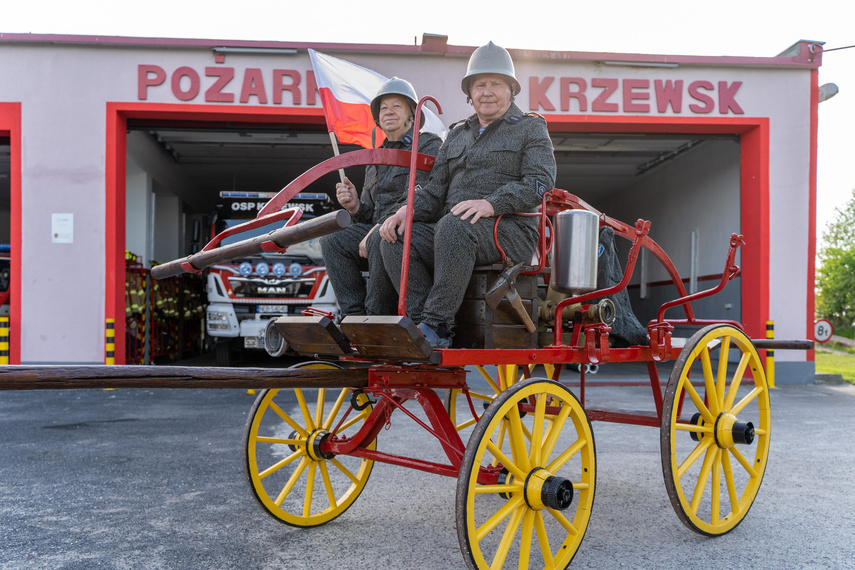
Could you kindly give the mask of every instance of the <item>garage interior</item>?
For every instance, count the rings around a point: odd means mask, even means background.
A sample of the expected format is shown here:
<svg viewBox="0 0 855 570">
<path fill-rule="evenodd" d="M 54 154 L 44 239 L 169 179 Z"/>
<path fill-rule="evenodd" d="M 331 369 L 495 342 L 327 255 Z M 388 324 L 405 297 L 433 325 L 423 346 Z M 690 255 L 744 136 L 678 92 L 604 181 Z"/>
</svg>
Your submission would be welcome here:
<svg viewBox="0 0 855 570">
<path fill-rule="evenodd" d="M 690 292 L 713 287 L 721 273 L 730 233 L 739 231 L 739 135 L 708 135 L 661 133 L 584 133 L 551 131 L 557 165 L 556 186 L 577 195 L 597 209 L 629 224 L 640 218 L 652 220 L 651 235 L 671 257 Z M 212 213 L 220 191 L 275 192 L 313 166 L 334 155 L 326 129 L 302 125 L 169 123 L 128 119 L 128 176 L 143 170 L 152 180 L 150 188 L 160 204 L 171 203 L 178 216 L 163 215 L 157 207 L 149 236 L 154 236 L 148 259 L 166 261 L 192 252 L 192 216 Z M 635 313 L 641 322 L 654 318 L 660 303 L 673 299 L 675 290 L 654 259 L 650 268 L 643 255 L 637 264 L 629 290 Z M 712 300 L 692 304 L 698 317 L 740 319 L 740 286 L 738 278 Z M 160 180 L 146 160 L 138 158 L 141 146 L 156 149 L 161 163 L 174 173 L 169 181 Z M 338 175 L 332 174 L 314 184 L 309 191 L 333 194 Z M 348 170 L 347 176 L 361 189 L 363 168 Z M 129 217 L 126 221 L 128 228 L 128 249 L 134 251 L 132 226 L 137 223 Z M 629 242 L 621 241 L 621 261 L 625 265 Z M 343 145 L 341 153 L 360 148 Z"/>
</svg>

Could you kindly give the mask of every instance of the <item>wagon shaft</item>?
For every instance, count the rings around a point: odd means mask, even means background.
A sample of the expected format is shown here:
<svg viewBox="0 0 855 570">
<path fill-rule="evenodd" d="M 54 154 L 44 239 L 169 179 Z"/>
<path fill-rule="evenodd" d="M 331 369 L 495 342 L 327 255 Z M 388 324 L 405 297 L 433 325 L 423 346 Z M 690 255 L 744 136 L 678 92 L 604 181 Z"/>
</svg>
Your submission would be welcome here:
<svg viewBox="0 0 855 570">
<path fill-rule="evenodd" d="M 18 390 L 132 388 L 214 388 L 218 389 L 273 388 L 326 388 L 365 387 L 368 383 L 368 368 L 338 369 L 291 368 L 285 369 L 192 367 L 172 366 L 70 366 L 55 365 L 51 366 L 0 366 L 0 390 Z"/>
</svg>

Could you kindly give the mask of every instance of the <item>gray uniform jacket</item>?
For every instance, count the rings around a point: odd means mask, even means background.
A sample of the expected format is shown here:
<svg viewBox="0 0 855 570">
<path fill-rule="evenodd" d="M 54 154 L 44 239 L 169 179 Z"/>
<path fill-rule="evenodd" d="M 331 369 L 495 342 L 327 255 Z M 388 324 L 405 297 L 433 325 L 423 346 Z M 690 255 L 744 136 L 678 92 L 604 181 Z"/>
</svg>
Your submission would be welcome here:
<svg viewBox="0 0 855 570">
<path fill-rule="evenodd" d="M 365 183 L 360 196 L 360 209 L 353 217 L 353 223 L 379 224 L 396 212 L 399 207 L 405 203 L 409 177 L 409 167 L 381 165 L 368 165 L 366 169 Z M 419 135 L 419 153 L 435 156 L 443 142 L 436 134 L 422 131 Z M 399 141 L 384 141 L 380 148 L 400 149 L 409 151 L 412 147 L 413 129 L 411 128 Z M 416 175 L 416 184 L 424 184 L 431 173 L 419 170 Z"/>
<path fill-rule="evenodd" d="M 543 194 L 553 188 L 556 171 L 556 164 L 545 120 L 535 115 L 525 115 L 513 102 L 505 115 L 492 123 L 481 134 L 477 115 L 472 115 L 462 124 L 451 130 L 440 150 L 428 183 L 417 192 L 414 207 L 416 222 L 436 222 L 459 202 L 472 199 L 486 199 L 491 203 L 496 215 L 533 211 L 540 205 Z M 520 218 L 534 227 L 536 223 L 535 218 Z"/>
</svg>

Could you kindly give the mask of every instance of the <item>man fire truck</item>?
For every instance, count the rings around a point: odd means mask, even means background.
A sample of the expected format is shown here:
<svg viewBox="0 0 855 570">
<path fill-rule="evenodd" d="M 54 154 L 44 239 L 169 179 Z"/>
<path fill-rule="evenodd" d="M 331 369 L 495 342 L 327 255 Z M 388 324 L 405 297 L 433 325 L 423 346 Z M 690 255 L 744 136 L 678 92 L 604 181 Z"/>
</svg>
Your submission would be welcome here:
<svg viewBox="0 0 855 570">
<path fill-rule="evenodd" d="M 284 254 L 268 253 L 210 267 L 207 278 L 206 333 L 217 340 L 215 347 L 218 367 L 234 365 L 242 349 L 262 349 L 275 356 L 280 356 L 288 350 L 287 344 L 271 325 L 280 315 L 299 314 L 309 306 L 338 315 L 339 308 L 325 270 L 319 240 L 313 240 L 291 245 Z M 212 227 L 214 233 L 255 218 L 258 212 L 276 194 L 271 192 L 221 192 Z M 300 207 L 303 211 L 303 221 L 332 211 L 332 204 L 328 195 L 320 193 L 299 193 L 285 208 Z M 222 245 L 260 235 L 281 227 L 282 223 L 278 222 L 223 240 Z"/>
</svg>

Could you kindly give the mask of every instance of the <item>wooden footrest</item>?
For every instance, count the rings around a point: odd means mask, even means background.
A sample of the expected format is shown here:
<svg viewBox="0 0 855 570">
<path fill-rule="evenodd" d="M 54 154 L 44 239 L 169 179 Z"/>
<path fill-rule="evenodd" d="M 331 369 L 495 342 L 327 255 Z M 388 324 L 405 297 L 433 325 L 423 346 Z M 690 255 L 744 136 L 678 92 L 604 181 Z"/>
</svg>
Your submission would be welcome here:
<svg viewBox="0 0 855 570">
<path fill-rule="evenodd" d="M 369 359 L 411 361 L 434 361 L 433 350 L 421 332 L 409 317 L 395 316 L 347 316 L 341 322 L 341 329 L 361 356 Z"/>
<path fill-rule="evenodd" d="M 340 356 L 352 354 L 352 348 L 348 339 L 330 318 L 322 316 L 283 316 L 276 319 L 274 326 L 279 333 L 288 343 L 291 350 L 304 355 L 331 355 Z"/>
</svg>

